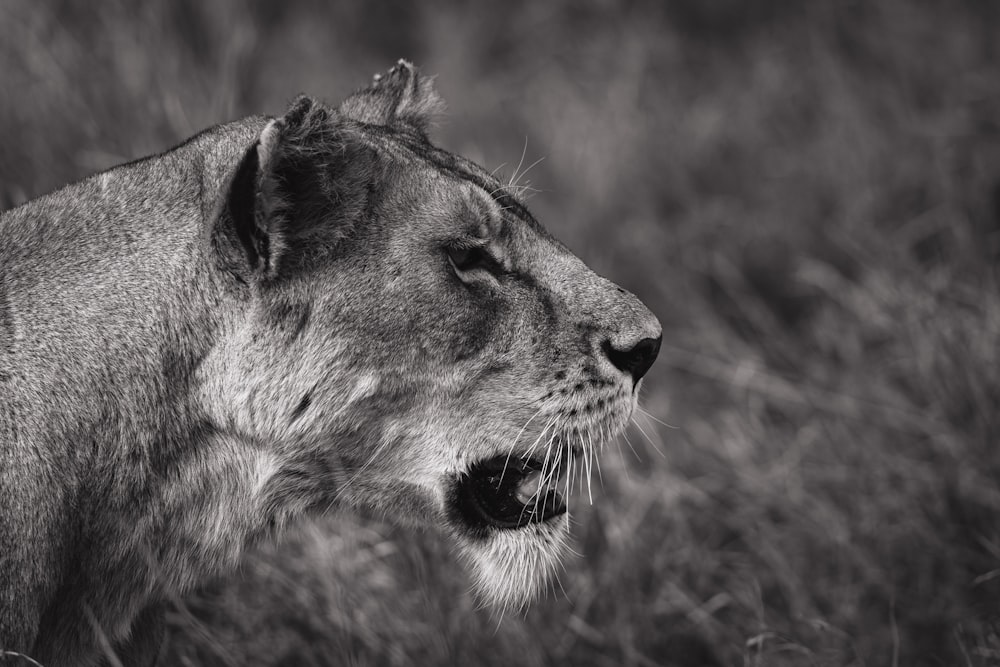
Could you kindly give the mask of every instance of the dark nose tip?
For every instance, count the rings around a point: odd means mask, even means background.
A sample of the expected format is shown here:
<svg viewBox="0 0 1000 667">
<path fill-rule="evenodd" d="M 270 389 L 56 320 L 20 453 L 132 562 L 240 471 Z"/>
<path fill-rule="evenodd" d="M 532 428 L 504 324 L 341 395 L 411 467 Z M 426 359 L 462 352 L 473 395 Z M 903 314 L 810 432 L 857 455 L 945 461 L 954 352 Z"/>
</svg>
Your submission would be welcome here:
<svg viewBox="0 0 1000 667">
<path fill-rule="evenodd" d="M 632 375 L 634 383 L 638 383 L 641 378 L 645 375 L 657 357 L 661 344 L 662 336 L 655 338 L 643 338 L 631 348 L 626 350 L 615 349 L 610 340 L 605 340 L 602 347 L 612 364 L 622 371 Z"/>
</svg>

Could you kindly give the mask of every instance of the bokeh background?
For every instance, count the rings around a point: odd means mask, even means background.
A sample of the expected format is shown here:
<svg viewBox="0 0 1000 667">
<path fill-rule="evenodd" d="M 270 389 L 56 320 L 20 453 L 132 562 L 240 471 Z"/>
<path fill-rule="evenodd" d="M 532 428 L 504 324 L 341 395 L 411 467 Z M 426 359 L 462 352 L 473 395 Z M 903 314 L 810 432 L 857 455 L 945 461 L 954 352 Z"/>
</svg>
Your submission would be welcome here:
<svg viewBox="0 0 1000 667">
<path fill-rule="evenodd" d="M 251 552 L 239 572 L 173 604 L 165 665 L 1000 665 L 1000 145 L 1000 4 L 986 0 L 834 0 L 509 1 L 504 3 L 255 1 L 72 2 L 4 0 L 0 7 L 0 207 L 6 208 L 118 162 L 166 149 L 206 126 L 252 113 L 278 114 L 301 91 L 335 103 L 404 56 L 433 74 L 452 111 L 435 133 L 438 143 L 509 175 L 521 163 L 535 215 L 589 264 L 645 299 L 664 324 L 664 349 L 644 388 L 645 415 L 604 455 L 593 504 L 574 498 L 575 550 L 556 590 L 525 613 L 499 618 L 476 605 L 465 573 L 438 535 L 402 529 L 369 517 L 343 514 L 304 524 L 280 543 Z"/>
</svg>

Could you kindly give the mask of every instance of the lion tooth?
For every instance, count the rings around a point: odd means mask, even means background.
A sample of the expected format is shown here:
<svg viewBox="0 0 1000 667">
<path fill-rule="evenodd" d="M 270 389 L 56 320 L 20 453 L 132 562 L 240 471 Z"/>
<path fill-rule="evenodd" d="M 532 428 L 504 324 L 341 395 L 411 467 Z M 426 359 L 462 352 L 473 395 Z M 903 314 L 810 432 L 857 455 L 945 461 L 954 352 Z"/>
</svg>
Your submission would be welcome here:
<svg viewBox="0 0 1000 667">
<path fill-rule="evenodd" d="M 522 479 L 519 483 L 516 490 L 515 495 L 519 502 L 526 505 L 532 502 L 539 490 L 541 478 L 541 472 L 531 472 Z"/>
</svg>

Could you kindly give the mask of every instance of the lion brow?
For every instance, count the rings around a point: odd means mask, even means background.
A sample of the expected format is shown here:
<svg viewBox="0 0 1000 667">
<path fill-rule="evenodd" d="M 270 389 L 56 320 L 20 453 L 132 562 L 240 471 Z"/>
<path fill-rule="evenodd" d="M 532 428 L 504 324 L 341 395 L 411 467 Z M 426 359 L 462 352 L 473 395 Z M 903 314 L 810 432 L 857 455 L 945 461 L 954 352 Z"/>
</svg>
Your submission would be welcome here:
<svg viewBox="0 0 1000 667">
<path fill-rule="evenodd" d="M 489 197 L 503 210 L 520 219 L 534 228 L 540 227 L 525 205 L 518 201 L 508 189 L 490 176 L 476 164 L 466 159 L 430 145 L 421 157 L 438 169 L 458 179 L 470 182 L 486 192 Z"/>
<path fill-rule="evenodd" d="M 434 146 L 422 137 L 385 128 L 382 132 L 372 133 L 373 127 L 367 127 L 365 133 L 365 139 L 373 147 L 381 149 L 393 155 L 400 156 L 400 148 L 408 156 L 428 164 L 438 170 L 457 179 L 469 182 L 483 190 L 502 210 L 518 218 L 536 230 L 541 230 L 541 227 L 524 204 L 519 201 L 507 188 L 472 161 Z"/>
</svg>

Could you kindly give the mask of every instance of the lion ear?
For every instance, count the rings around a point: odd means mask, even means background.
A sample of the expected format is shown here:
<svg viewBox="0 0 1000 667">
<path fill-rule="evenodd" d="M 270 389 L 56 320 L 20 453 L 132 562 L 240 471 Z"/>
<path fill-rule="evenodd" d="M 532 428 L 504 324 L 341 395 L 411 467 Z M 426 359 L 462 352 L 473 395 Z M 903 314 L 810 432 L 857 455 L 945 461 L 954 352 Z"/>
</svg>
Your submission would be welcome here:
<svg viewBox="0 0 1000 667">
<path fill-rule="evenodd" d="M 299 96 L 282 117 L 271 120 L 243 156 L 231 179 L 220 224 L 222 243 L 217 236 L 216 244 L 230 271 L 236 275 L 271 279 L 293 271 L 310 257 L 334 249 L 360 216 L 370 189 L 367 184 L 375 177 L 371 150 L 342 128 L 337 113 L 305 96 Z"/>
<path fill-rule="evenodd" d="M 443 112 L 444 104 L 433 85 L 433 77 L 423 77 L 414 65 L 402 59 L 386 74 L 376 74 L 372 83 L 368 88 L 358 91 L 341 104 L 339 111 L 343 116 L 359 122 L 377 125 L 406 125 L 425 135 L 430 124 Z"/>
</svg>

